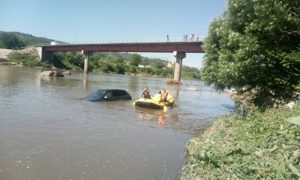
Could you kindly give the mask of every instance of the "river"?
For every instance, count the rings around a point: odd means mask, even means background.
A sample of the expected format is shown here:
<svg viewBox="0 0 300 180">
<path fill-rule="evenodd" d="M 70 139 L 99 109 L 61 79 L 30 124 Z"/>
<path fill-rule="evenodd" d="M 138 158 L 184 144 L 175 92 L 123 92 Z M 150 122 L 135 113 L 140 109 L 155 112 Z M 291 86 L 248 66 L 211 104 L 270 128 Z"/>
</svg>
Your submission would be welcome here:
<svg viewBox="0 0 300 180">
<path fill-rule="evenodd" d="M 40 75 L 42 69 L 18 66 L 0 66 L 0 180 L 56 180 L 60 179 L 87 180 L 101 179 L 106 180 L 125 179 L 178 179 L 184 160 L 185 147 L 188 141 L 195 134 L 208 128 L 212 123 L 216 116 L 233 111 L 234 105 L 230 98 L 227 94 L 219 93 L 204 85 L 201 81 L 191 80 L 185 80 L 183 85 L 167 85 L 164 79 L 133 76 L 101 74 L 92 73 L 87 75 L 77 73 L 61 78 L 53 78 Z M 136 107 L 132 105 L 133 101 L 95 102 L 89 102 L 82 99 L 93 90 L 104 88 L 118 88 L 125 89 L 132 95 L 133 99 L 137 98 L 145 86 L 149 87 L 153 95 L 162 88 L 166 88 L 176 99 L 175 106 L 166 112 Z"/>
</svg>

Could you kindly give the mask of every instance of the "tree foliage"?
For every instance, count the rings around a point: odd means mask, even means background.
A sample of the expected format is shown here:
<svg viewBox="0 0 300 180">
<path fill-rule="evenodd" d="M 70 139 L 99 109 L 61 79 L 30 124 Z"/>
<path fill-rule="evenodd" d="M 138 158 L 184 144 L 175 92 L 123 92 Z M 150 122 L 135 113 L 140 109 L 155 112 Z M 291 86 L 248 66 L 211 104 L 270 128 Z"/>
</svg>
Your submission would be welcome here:
<svg viewBox="0 0 300 180">
<path fill-rule="evenodd" d="M 138 66 L 142 61 L 142 57 L 138 54 L 133 54 L 129 59 L 129 61 L 130 65 L 134 66 Z"/>
<path fill-rule="evenodd" d="M 18 32 L 8 32 L 0 31 L 0 48 L 9 48 L 4 45 L 5 38 L 10 37 L 10 38 L 13 37 L 15 42 L 16 38 L 18 42 L 21 43 L 22 46 L 16 46 L 18 47 L 13 49 L 16 49 L 23 48 L 23 46 L 30 46 L 44 44 L 49 44 L 54 41 L 60 44 L 64 44 L 65 42 L 55 40 L 42 37 L 37 37 L 30 34 Z"/>
<path fill-rule="evenodd" d="M 5 33 L 4 35 L 3 33 L 2 40 L 2 44 L 4 48 L 11 49 L 20 49 L 24 47 L 25 45 L 25 43 L 21 40 L 13 33 Z"/>
<path fill-rule="evenodd" d="M 213 84 L 218 88 L 236 88 L 241 95 L 245 92 L 251 95 L 250 102 L 260 105 L 272 104 L 276 101 L 292 98 L 295 91 L 300 82 L 300 1 L 296 0 L 272 0 L 260 1 L 256 0 L 252 1 L 244 0 L 229 0 L 226 11 L 222 17 L 214 20 L 210 24 L 208 37 L 205 40 L 205 48 L 206 54 L 204 60 L 204 65 L 201 73 L 203 77 L 209 84 Z"/>
<path fill-rule="evenodd" d="M 68 52 L 64 53 L 62 52 L 58 52 L 54 54 L 54 58 L 53 63 L 56 67 L 68 69 L 78 70 L 82 70 L 83 68 L 84 63 L 84 58 L 82 54 L 78 52 Z"/>
<path fill-rule="evenodd" d="M 89 55 L 89 65 L 88 69 L 89 71 L 109 73 L 126 74 L 141 74 L 147 76 L 151 76 L 166 77 L 171 78 L 173 75 L 173 69 L 166 67 L 167 62 L 159 59 L 152 59 L 141 56 L 137 54 L 117 53 L 110 53 L 96 52 Z M 78 70 L 82 70 L 84 65 L 84 58 L 82 54 L 78 52 L 58 52 L 54 54 L 54 59 L 52 62 L 53 65 L 59 68 Z M 199 74 L 199 69 L 183 66 L 182 73 L 183 79 L 200 79 Z M 145 67 L 140 67 L 138 66 L 140 63 L 148 65 Z"/>
<path fill-rule="evenodd" d="M 166 64 L 160 61 L 161 62 L 156 62 L 154 66 L 155 67 L 159 69 L 165 68 L 166 66 Z"/>
</svg>

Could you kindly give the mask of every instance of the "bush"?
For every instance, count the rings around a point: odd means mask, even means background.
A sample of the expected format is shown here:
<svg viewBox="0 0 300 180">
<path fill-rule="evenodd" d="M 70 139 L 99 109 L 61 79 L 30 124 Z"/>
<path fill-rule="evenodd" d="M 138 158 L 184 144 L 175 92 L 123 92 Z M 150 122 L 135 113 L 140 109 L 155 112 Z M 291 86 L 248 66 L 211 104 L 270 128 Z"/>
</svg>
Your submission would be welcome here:
<svg viewBox="0 0 300 180">
<path fill-rule="evenodd" d="M 28 66 L 39 66 L 43 65 L 41 61 L 39 61 L 39 59 L 38 55 L 37 55 L 32 52 L 25 52 L 15 51 L 13 52 L 8 55 L 8 59 L 9 61 L 18 62 Z"/>
<path fill-rule="evenodd" d="M 292 110 L 283 107 L 270 109 L 263 113 L 257 108 L 253 106 L 246 116 L 237 114 L 221 117 L 212 127 L 199 137 L 192 139 L 188 145 L 187 160 L 183 170 L 183 174 L 182 179 L 196 179 L 200 177 L 204 179 L 296 179 L 300 179 L 300 103 Z M 288 117 L 298 117 L 298 121 L 292 123 L 288 122 Z"/>
<path fill-rule="evenodd" d="M 116 67 L 114 68 L 116 73 L 119 74 L 125 74 L 125 68 L 124 64 L 120 63 L 118 63 L 114 66 Z"/>
<path fill-rule="evenodd" d="M 83 55 L 81 53 L 77 52 L 68 52 L 64 53 L 62 52 L 58 52 L 54 54 L 54 60 L 53 62 L 56 67 L 60 68 L 69 69 L 78 70 L 82 70 L 83 68 L 84 63 L 83 59 Z"/>
</svg>

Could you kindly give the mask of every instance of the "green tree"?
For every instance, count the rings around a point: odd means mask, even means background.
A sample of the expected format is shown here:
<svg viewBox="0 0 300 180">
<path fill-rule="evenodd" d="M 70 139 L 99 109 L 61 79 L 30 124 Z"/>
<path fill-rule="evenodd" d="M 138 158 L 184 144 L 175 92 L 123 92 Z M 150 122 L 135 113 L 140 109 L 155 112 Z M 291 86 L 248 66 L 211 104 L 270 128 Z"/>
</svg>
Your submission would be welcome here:
<svg viewBox="0 0 300 180">
<path fill-rule="evenodd" d="M 237 89 L 240 94 L 247 94 L 251 96 L 250 102 L 260 106 L 269 105 L 279 100 L 285 100 L 292 98 L 297 86 L 300 82 L 300 10 L 300 2 L 297 0 L 271 0 L 259 1 L 237 0 L 229 0 L 226 12 L 221 18 L 213 20 L 209 28 L 209 32 L 208 36 L 205 40 L 205 49 L 206 53 L 202 70 L 202 78 L 210 84 L 214 84 L 218 88 L 224 89 L 233 87 Z"/>
<path fill-rule="evenodd" d="M 24 42 L 19 39 L 14 33 L 4 33 L 2 39 L 3 37 L 2 44 L 3 44 L 5 48 L 10 49 L 20 49 L 24 47 L 25 46 Z"/>
<path fill-rule="evenodd" d="M 125 74 L 126 69 L 125 68 L 124 64 L 118 63 L 116 65 L 115 63 L 115 68 L 114 68 L 117 74 Z"/>
<path fill-rule="evenodd" d="M 130 74 L 131 73 L 136 75 L 138 72 L 138 70 L 136 66 L 130 66 L 126 69 L 129 69 L 127 70 Z"/>
<path fill-rule="evenodd" d="M 166 77 L 170 77 L 168 78 L 172 77 L 173 73 L 173 69 L 172 68 L 168 68 L 168 67 L 164 69 L 163 68 L 162 75 L 162 76 Z"/>
<path fill-rule="evenodd" d="M 101 71 L 106 73 L 115 72 L 114 66 L 110 63 L 108 62 L 103 62 L 102 66 L 101 67 Z"/>
<path fill-rule="evenodd" d="M 150 63 L 149 64 L 149 59 L 144 57 L 142 60 L 141 64 L 144 66 L 148 66 Z"/>
<path fill-rule="evenodd" d="M 155 68 L 161 69 L 166 67 L 166 66 L 163 62 L 159 61 L 160 62 L 156 62 L 154 65 Z"/>
<path fill-rule="evenodd" d="M 129 59 L 129 64 L 133 66 L 137 66 L 141 63 L 142 59 L 142 58 L 143 57 L 138 54 L 134 54 L 130 56 Z"/>
<path fill-rule="evenodd" d="M 57 52 L 59 53 L 55 53 L 54 56 L 55 57 L 53 63 L 56 66 L 60 68 L 65 68 L 70 69 L 79 70 L 83 69 L 84 62 L 84 58 L 82 54 L 78 52 Z"/>
</svg>

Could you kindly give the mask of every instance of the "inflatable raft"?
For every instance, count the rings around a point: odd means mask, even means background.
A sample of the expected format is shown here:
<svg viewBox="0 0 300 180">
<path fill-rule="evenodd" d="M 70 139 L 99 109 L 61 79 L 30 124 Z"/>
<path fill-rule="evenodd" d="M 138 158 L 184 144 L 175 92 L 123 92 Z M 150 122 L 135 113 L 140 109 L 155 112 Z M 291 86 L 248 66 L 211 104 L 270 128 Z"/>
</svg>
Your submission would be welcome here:
<svg viewBox="0 0 300 180">
<path fill-rule="evenodd" d="M 172 106 L 174 103 L 175 99 L 170 95 L 168 95 L 167 100 L 166 102 L 160 102 L 160 94 L 156 94 L 156 95 L 151 97 L 151 99 L 144 98 L 140 98 L 136 100 L 133 104 L 136 106 L 145 107 L 145 108 L 160 109 L 166 109 L 168 105 L 169 106 Z"/>
</svg>

